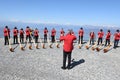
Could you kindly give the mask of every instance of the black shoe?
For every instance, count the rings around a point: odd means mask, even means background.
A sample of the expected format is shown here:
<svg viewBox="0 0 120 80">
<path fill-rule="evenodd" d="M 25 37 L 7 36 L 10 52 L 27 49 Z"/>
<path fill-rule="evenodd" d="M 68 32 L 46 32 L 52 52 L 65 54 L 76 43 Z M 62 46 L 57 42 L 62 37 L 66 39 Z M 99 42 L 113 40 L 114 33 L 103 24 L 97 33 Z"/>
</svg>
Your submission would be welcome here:
<svg viewBox="0 0 120 80">
<path fill-rule="evenodd" d="M 68 71 L 70 68 L 71 70 L 71 66 L 67 66 Z"/>
<path fill-rule="evenodd" d="M 66 68 L 67 67 L 63 67 L 62 65 L 61 69 L 65 70 Z"/>
<path fill-rule="evenodd" d="M 116 49 L 116 47 L 112 47 L 115 49 Z"/>
</svg>

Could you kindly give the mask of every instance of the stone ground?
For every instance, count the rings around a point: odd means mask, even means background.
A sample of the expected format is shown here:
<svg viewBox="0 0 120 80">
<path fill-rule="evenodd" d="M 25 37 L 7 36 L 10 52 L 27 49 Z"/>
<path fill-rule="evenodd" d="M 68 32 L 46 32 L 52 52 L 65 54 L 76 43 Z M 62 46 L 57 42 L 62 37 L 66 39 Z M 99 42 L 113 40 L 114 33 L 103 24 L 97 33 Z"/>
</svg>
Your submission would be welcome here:
<svg viewBox="0 0 120 80">
<path fill-rule="evenodd" d="M 4 42 L 2 38 L 0 40 L 0 80 L 120 80 L 120 48 L 115 49 L 111 49 L 109 52 L 105 53 L 104 54 L 102 49 L 100 52 L 94 51 L 90 50 L 92 49 L 86 50 L 84 46 L 83 45 L 82 49 L 78 49 L 78 45 L 76 43 L 72 55 L 72 59 L 74 59 L 72 63 L 73 67 L 72 69 L 68 70 L 63 70 L 61 69 L 62 63 L 63 50 L 62 49 L 62 43 L 59 49 L 54 46 L 52 50 L 48 47 L 45 49 L 39 48 L 41 49 L 35 49 L 33 45 L 33 50 L 29 50 L 27 46 L 27 48 L 25 48 L 25 51 L 21 51 L 19 45 L 15 50 L 15 52 L 10 52 L 9 50 L 9 46 L 4 46 Z M 12 45 L 12 47 L 15 47 L 17 45 Z"/>
</svg>

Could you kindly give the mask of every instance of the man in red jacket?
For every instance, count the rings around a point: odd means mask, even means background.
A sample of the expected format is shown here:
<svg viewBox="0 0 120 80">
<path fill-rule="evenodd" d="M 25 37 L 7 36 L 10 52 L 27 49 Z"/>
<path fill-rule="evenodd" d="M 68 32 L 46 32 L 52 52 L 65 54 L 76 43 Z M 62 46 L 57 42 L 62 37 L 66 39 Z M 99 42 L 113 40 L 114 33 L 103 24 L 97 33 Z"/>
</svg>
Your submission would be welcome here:
<svg viewBox="0 0 120 80">
<path fill-rule="evenodd" d="M 114 50 L 117 46 L 118 48 L 118 45 L 120 37 L 119 30 L 116 30 L 116 33 L 114 35 L 114 48 L 113 46 Z"/>
<path fill-rule="evenodd" d="M 92 30 L 92 32 L 90 32 L 89 36 L 90 34 L 90 46 L 92 41 L 92 45 L 94 45 L 95 34 Z"/>
<path fill-rule="evenodd" d="M 100 31 L 98 33 L 98 46 L 100 41 L 102 45 L 104 33 L 102 29 L 100 29 Z"/>
<path fill-rule="evenodd" d="M 106 36 L 105 47 L 107 44 L 110 45 L 110 40 L 111 34 L 109 29 L 106 35 Z"/>
<path fill-rule="evenodd" d="M 9 46 L 9 33 L 8 26 L 5 26 L 4 31 L 3 29 L 4 35 L 4 41 L 5 41 L 4 45 L 8 44 Z"/>
<path fill-rule="evenodd" d="M 29 40 L 30 43 L 31 41 L 30 29 L 29 26 L 27 26 L 25 31 L 26 33 L 26 40 L 30 39 Z"/>
<path fill-rule="evenodd" d="M 51 40 L 52 38 L 51 42 L 54 43 L 55 41 L 56 30 L 53 28 L 51 32 Z"/>
<path fill-rule="evenodd" d="M 68 34 L 65 36 L 63 36 L 63 33 L 60 37 L 60 41 L 64 41 L 63 50 L 63 66 L 60 68 L 64 69 L 68 68 L 69 70 L 71 67 L 71 55 L 73 48 L 73 41 L 76 40 L 76 36 L 72 34 L 72 33 L 71 29 Z M 66 59 L 68 56 L 68 66 L 66 68 Z"/>
<path fill-rule="evenodd" d="M 46 27 L 45 26 L 44 33 L 44 43 L 48 42 L 47 41 L 47 37 L 48 31 Z"/>
<path fill-rule="evenodd" d="M 17 27 L 14 27 L 13 32 L 13 44 L 18 44 L 18 36 L 19 30 L 18 32 Z"/>
<path fill-rule="evenodd" d="M 39 32 L 37 28 L 34 30 L 34 35 L 35 43 L 38 43 Z"/>
<path fill-rule="evenodd" d="M 20 42 L 23 43 L 24 43 L 24 31 L 22 27 L 19 32 L 20 34 Z"/>
<path fill-rule="evenodd" d="M 84 31 L 82 27 L 81 27 L 78 33 L 79 35 L 79 39 L 78 44 L 84 44 L 83 43 L 83 39 Z M 81 43 L 80 42 L 81 39 Z"/>
</svg>

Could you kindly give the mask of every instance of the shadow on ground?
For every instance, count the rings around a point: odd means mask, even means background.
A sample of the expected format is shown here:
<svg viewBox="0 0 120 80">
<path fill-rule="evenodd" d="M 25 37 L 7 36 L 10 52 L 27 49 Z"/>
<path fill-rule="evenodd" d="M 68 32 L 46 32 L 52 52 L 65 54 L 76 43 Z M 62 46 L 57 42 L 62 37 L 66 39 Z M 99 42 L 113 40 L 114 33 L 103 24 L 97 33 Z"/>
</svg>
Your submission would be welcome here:
<svg viewBox="0 0 120 80">
<path fill-rule="evenodd" d="M 71 65 L 71 69 L 85 62 L 85 60 L 83 59 L 78 60 L 80 61 L 75 61 L 73 60 Z"/>
</svg>

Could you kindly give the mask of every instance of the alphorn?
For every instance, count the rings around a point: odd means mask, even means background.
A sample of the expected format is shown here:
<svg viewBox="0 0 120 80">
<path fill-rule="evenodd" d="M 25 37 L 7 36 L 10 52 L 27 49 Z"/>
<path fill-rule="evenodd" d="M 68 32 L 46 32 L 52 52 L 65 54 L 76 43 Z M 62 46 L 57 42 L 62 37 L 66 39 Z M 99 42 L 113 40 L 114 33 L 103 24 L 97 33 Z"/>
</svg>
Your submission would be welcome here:
<svg viewBox="0 0 120 80">
<path fill-rule="evenodd" d="M 97 39 L 94 45 L 93 45 L 91 49 L 94 51 L 97 45 Z"/>
<path fill-rule="evenodd" d="M 10 51 L 13 52 L 14 52 L 14 49 L 12 47 L 10 41 L 11 43 L 9 36 L 8 36 L 9 48 Z"/>
<path fill-rule="evenodd" d="M 112 40 L 109 45 L 103 49 L 104 54 L 105 53 L 108 52 L 113 43 Z M 113 37 L 110 39 L 113 39 L 114 35 Z"/>
<path fill-rule="evenodd" d="M 38 44 L 35 43 L 35 41 L 32 36 L 31 36 L 33 43 L 36 49 L 39 49 Z"/>
<path fill-rule="evenodd" d="M 80 42 L 78 46 L 78 47 L 80 50 L 82 46 L 81 41 L 80 39 Z"/>
<path fill-rule="evenodd" d="M 7 31 L 8 36 L 6 37 L 8 38 L 9 50 L 12 52 L 14 52 L 14 49 L 12 47 L 10 41 L 11 43 L 10 38 L 8 33 Z"/>
<path fill-rule="evenodd" d="M 48 39 L 48 44 L 50 48 L 54 48 L 52 47 L 52 43 L 50 43 L 49 35 L 48 33 L 48 37 L 47 41 Z"/>
<path fill-rule="evenodd" d="M 20 41 L 20 38 L 18 36 L 18 40 L 20 47 L 20 49 L 24 51 L 24 47 L 22 45 Z"/>
<path fill-rule="evenodd" d="M 98 51 L 98 52 L 102 49 L 103 43 L 101 43 L 99 47 L 96 47 L 96 51 Z M 105 41 L 106 40 L 102 41 L 105 42 Z"/>
<path fill-rule="evenodd" d="M 40 43 L 43 49 L 45 49 L 45 43 L 42 43 L 42 40 L 39 34 L 40 39 Z"/>
<path fill-rule="evenodd" d="M 104 48 L 103 51 L 104 53 L 108 52 L 111 46 L 112 46 L 112 42 L 111 44 Z"/>
<path fill-rule="evenodd" d="M 57 40 L 55 36 L 56 47 L 59 48 L 60 48 L 59 46 L 59 42 L 58 44 Z"/>
<path fill-rule="evenodd" d="M 89 49 L 90 48 L 90 38 L 85 47 L 87 49 Z"/>
</svg>

